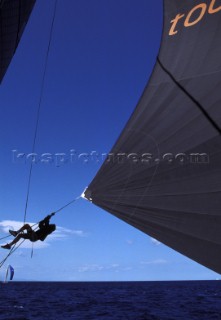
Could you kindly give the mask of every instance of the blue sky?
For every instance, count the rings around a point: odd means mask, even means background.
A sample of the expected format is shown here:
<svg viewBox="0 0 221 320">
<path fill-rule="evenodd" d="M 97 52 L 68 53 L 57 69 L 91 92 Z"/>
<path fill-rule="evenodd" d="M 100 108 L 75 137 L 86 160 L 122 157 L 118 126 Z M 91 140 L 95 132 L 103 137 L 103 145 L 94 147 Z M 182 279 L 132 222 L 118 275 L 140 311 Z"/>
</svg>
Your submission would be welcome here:
<svg viewBox="0 0 221 320">
<path fill-rule="evenodd" d="M 27 222 L 34 223 L 80 195 L 93 178 L 102 163 L 101 154 L 108 152 L 116 140 L 133 110 L 153 69 L 159 48 L 162 29 L 162 0 L 59 0 L 56 15 L 40 113 L 35 152 L 37 156 L 33 169 L 27 215 Z M 52 220 L 57 226 L 57 231 L 44 242 L 34 243 L 34 255 L 31 259 L 31 244 L 27 241 L 10 258 L 0 271 L 0 280 L 3 276 L 9 262 L 15 268 L 15 280 L 48 280 L 73 281 L 102 280 L 157 280 L 216 279 L 218 275 L 179 254 L 83 199 L 82 198 L 56 215 Z M 1 128 L 0 140 L 1 144 L 0 217 L 0 237 L 6 236 L 8 227 L 17 228 L 23 222 L 27 189 L 30 160 L 28 156 L 32 151 L 32 147 L 44 65 L 53 11 L 54 0 L 38 0 L 16 53 L 0 88 L 1 114 L 0 122 Z M 92 157 L 85 157 L 96 151 L 99 155 L 99 162 Z M 7 252 L 2 249 L 0 253 L 0 261 L 4 258 Z M 46 163 L 46 152 L 53 161 Z"/>
</svg>

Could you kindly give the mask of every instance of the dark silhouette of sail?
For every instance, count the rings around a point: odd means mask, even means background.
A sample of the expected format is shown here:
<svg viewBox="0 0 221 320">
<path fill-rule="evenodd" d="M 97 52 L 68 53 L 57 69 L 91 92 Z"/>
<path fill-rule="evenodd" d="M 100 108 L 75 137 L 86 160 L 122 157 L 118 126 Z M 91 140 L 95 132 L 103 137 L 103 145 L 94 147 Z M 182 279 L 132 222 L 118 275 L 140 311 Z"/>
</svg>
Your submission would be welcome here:
<svg viewBox="0 0 221 320">
<path fill-rule="evenodd" d="M 221 137 L 220 132 L 221 120 L 221 3 L 217 0 L 164 0 L 164 25 L 161 46 L 158 59 L 151 77 L 132 115 L 106 160 L 85 192 L 85 197 L 95 204 L 172 248 L 203 265 L 221 274 Z"/>
<path fill-rule="evenodd" d="M 18 45 L 25 27 L 30 15 L 36 0 L 0 0 L 0 82 L 1 82 L 9 65 Z"/>
</svg>

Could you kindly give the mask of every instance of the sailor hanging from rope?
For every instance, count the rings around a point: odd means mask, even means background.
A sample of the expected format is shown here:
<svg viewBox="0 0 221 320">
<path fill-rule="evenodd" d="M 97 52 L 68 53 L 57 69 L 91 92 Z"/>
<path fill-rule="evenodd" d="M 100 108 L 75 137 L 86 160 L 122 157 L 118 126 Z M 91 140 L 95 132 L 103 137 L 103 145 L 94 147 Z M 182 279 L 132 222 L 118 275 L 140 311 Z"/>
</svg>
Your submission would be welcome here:
<svg viewBox="0 0 221 320">
<path fill-rule="evenodd" d="M 9 233 L 15 237 L 15 239 L 11 242 L 5 245 L 1 246 L 1 247 L 5 249 L 9 249 L 21 239 L 26 239 L 31 241 L 32 242 L 38 241 L 39 240 L 44 241 L 46 237 L 54 231 L 56 230 L 56 225 L 54 224 L 49 224 L 50 218 L 56 213 L 52 213 L 46 217 L 41 221 L 40 221 L 38 225 L 39 229 L 36 231 L 33 230 L 29 224 L 26 224 L 17 231 L 9 230 Z M 26 229 L 27 232 L 23 233 Z"/>
</svg>

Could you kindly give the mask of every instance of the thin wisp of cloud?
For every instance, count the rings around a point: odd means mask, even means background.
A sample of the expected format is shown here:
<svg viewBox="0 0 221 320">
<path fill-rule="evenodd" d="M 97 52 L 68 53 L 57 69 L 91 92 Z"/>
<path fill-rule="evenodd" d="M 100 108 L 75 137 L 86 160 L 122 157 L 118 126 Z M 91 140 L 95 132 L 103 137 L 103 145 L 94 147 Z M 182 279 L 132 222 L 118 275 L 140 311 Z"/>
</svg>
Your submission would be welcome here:
<svg viewBox="0 0 221 320">
<path fill-rule="evenodd" d="M 51 241 L 55 241 L 61 239 L 62 239 L 73 236 L 80 237 L 86 237 L 87 235 L 88 234 L 81 230 L 72 230 L 70 229 L 57 226 L 56 231 L 51 234 L 50 235 L 44 242 L 40 241 L 36 241 L 34 244 L 35 249 L 39 249 L 44 248 L 49 246 Z M 23 222 L 19 221 L 9 220 L 4 220 L 0 222 L 0 232 L 3 233 L 8 234 L 9 229 L 13 230 L 17 230 L 23 226 Z M 32 248 L 33 243 L 29 241 L 25 241 L 21 244 L 20 248 Z M 32 226 L 36 226 L 36 224 L 32 222 L 26 222 Z M 9 239 L 5 239 L 6 242 Z M 1 243 L 1 245 L 3 244 L 5 243 Z"/>
</svg>

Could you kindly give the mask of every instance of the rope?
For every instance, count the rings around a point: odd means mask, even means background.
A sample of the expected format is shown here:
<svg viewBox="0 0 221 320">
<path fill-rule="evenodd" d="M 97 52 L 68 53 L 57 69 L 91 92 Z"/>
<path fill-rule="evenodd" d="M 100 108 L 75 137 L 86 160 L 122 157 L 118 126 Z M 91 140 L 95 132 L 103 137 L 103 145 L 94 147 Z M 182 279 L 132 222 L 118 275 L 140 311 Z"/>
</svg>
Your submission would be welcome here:
<svg viewBox="0 0 221 320">
<path fill-rule="evenodd" d="M 68 206 L 75 202 L 82 197 L 80 196 L 77 197 L 60 208 L 51 214 L 51 216 L 52 216 L 61 211 Z M 32 243 L 32 245 L 31 258 L 33 257 L 34 249 L 34 243 Z M 40 224 L 38 223 L 40 222 L 36 223 L 33 225 L 32 224 L 32 229 L 35 225 Z M 33 230 L 35 231 L 38 227 L 37 227 Z"/>
<path fill-rule="evenodd" d="M 0 239 L 1 240 L 2 240 L 6 238 L 11 237 L 11 235 L 6 235 L 8 236 L 5 236 L 1 238 Z"/>
<path fill-rule="evenodd" d="M 14 248 L 12 248 L 5 258 L 0 262 L 0 269 L 2 267 L 11 254 L 13 249 Z"/>
<path fill-rule="evenodd" d="M 0 263 L 0 268 L 3 266 L 6 261 L 12 254 L 13 253 L 21 246 L 26 239 L 23 239 L 16 247 L 16 244 L 12 247 L 7 255 Z"/>
<path fill-rule="evenodd" d="M 159 64 L 164 71 L 172 80 L 185 94 L 189 97 L 200 110 L 207 119 L 216 130 L 221 136 L 221 129 L 217 123 L 213 120 L 209 114 L 195 98 L 180 84 L 170 72 L 171 71 L 167 70 L 160 60 L 158 56 L 157 59 L 157 60 Z"/>
<path fill-rule="evenodd" d="M 54 212 L 55 214 L 61 211 L 68 206 L 75 202 L 82 197 L 80 196 L 77 197 L 73 200 L 69 202 Z"/>
<path fill-rule="evenodd" d="M 45 83 L 46 74 L 48 62 L 49 53 L 51 45 L 52 35 L 54 24 L 56 14 L 57 4 L 57 0 L 55 0 L 53 15 L 51 25 L 49 39 L 46 55 L 44 68 L 41 86 L 40 93 L 39 103 L 38 104 L 37 117 L 34 135 L 34 137 L 32 149 L 32 153 L 34 153 L 35 149 L 37 133 L 38 129 L 40 113 L 40 109 L 41 109 L 43 95 Z M 30 190 L 31 180 L 33 165 L 33 161 L 31 161 L 31 162 L 28 179 L 28 183 L 26 200 L 25 207 L 24 222 L 25 224 L 27 214 L 27 210 L 29 198 Z"/>
<path fill-rule="evenodd" d="M 11 255 L 13 253 L 22 245 L 25 240 L 27 240 L 28 239 L 23 239 L 16 247 L 16 244 L 12 247 L 10 251 L 6 256 L 0 263 L 0 269 L 3 266 L 6 261 Z M 71 201 L 64 205 L 54 212 L 53 211 L 53 215 L 54 215 L 78 200 L 79 198 L 80 200 L 81 196 L 79 196 L 77 197 Z M 36 227 L 33 230 L 35 231 L 38 227 L 39 222 L 32 225 L 31 228 Z M 9 235 L 2 238 L 0 238 L 0 240 L 4 239 L 11 236 L 12 235 Z M 32 246 L 31 257 L 32 258 L 33 256 L 33 248 Z"/>
<path fill-rule="evenodd" d="M 18 245 L 14 244 L 14 245 L 10 250 L 8 254 L 6 256 L 0 263 L 0 268 L 2 267 L 7 260 L 12 254 L 13 253 L 23 244 L 26 239 L 23 239 Z M 36 225 L 37 223 L 33 225 L 32 226 L 32 227 Z M 31 258 L 33 254 L 33 253 L 32 251 Z M 38 228 L 36 227 L 34 230 L 35 230 Z M 12 236 L 10 235 L 6 237 Z"/>
</svg>

